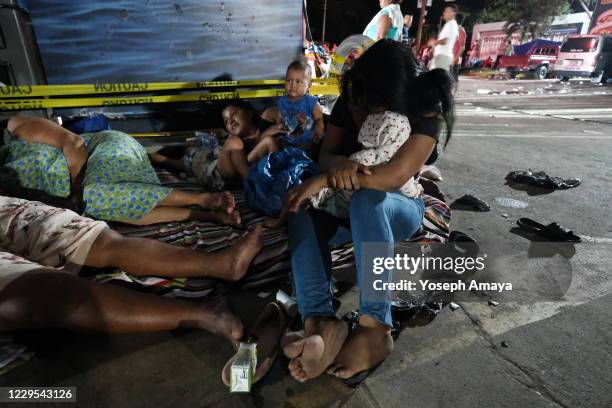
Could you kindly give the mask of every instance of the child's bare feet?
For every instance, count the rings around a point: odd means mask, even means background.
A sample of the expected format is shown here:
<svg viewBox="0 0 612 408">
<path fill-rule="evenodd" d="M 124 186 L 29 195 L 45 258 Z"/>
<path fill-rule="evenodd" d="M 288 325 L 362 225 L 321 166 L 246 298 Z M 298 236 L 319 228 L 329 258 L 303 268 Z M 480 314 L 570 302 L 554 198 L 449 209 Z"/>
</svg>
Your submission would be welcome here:
<svg viewBox="0 0 612 408">
<path fill-rule="evenodd" d="M 221 211 L 225 213 L 229 214 L 233 213 L 236 206 L 235 201 L 233 194 L 227 191 L 217 193 L 201 193 L 201 201 L 199 206 L 205 209 L 209 209 L 215 211 Z"/>
<path fill-rule="evenodd" d="M 262 247 L 262 242 L 261 238 L 262 232 L 262 228 L 261 224 L 257 224 L 254 228 L 239 239 L 236 242 L 229 250 L 229 257 L 228 255 L 229 264 L 228 273 L 223 278 L 227 280 L 236 281 L 240 280 L 246 274 L 251 263 L 255 257 L 260 251 Z"/>
</svg>

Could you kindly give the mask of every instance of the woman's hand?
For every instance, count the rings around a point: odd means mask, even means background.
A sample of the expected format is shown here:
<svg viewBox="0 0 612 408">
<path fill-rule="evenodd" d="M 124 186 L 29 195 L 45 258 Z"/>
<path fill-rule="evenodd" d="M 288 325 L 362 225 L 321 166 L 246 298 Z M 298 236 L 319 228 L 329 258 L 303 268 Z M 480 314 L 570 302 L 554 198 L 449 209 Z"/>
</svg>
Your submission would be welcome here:
<svg viewBox="0 0 612 408">
<path fill-rule="evenodd" d="M 329 161 L 327 172 L 327 184 L 333 188 L 349 190 L 356 190 L 360 189 L 360 185 L 358 173 L 368 175 L 372 174 L 368 166 L 363 165 L 347 158 L 346 157 L 336 156 L 333 161 Z"/>
<path fill-rule="evenodd" d="M 320 192 L 327 184 L 325 175 L 319 175 L 308 180 L 289 190 L 285 198 L 285 203 L 281 212 L 281 217 L 288 212 L 298 212 L 304 201 Z"/>
</svg>

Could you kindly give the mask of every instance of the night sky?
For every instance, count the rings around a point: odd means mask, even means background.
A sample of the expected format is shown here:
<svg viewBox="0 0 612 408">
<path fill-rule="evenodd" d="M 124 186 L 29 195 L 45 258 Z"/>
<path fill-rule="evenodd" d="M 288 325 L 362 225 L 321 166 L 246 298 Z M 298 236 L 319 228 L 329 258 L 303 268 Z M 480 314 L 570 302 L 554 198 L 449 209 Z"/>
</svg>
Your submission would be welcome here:
<svg viewBox="0 0 612 408">
<path fill-rule="evenodd" d="M 380 9 L 378 0 L 328 0 L 327 24 L 326 41 L 338 44 L 347 37 L 353 34 L 362 33 L 368 23 Z M 316 41 L 320 41 L 322 34 L 323 5 L 325 0 L 307 0 L 308 8 L 308 15 L 313 36 Z M 425 39 L 427 33 L 435 34 L 444 7 L 447 3 L 443 0 L 433 0 L 433 6 L 428 8 L 428 14 L 426 18 Z M 459 12 L 477 13 L 485 7 L 487 0 L 456 0 L 455 4 L 459 7 Z M 418 24 L 418 17 L 417 0 L 404 0 L 401 6 L 403 12 L 413 14 L 414 19 L 410 34 L 415 37 Z M 465 26 L 468 33 L 472 30 L 472 26 Z"/>
</svg>

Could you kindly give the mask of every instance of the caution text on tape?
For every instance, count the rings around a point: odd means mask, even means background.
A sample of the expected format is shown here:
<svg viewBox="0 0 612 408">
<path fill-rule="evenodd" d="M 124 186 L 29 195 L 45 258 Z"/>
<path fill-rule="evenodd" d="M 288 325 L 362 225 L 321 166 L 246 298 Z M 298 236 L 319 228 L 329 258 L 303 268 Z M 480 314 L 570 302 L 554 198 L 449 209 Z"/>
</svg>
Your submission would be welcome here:
<svg viewBox="0 0 612 408">
<path fill-rule="evenodd" d="M 152 83 L 127 83 L 68 85 L 32 85 L 10 86 L 0 86 L 0 98 L 26 98 L 46 96 L 87 95 L 121 93 L 121 94 L 160 91 L 168 91 L 172 90 L 181 91 L 192 89 L 201 89 L 231 87 L 235 88 L 244 87 L 257 87 L 266 86 L 281 85 L 285 82 L 281 80 L 244 80 L 242 81 L 224 81 L 190 82 Z M 328 79 L 317 79 L 313 80 L 313 85 L 334 85 L 338 80 L 332 78 Z"/>
<path fill-rule="evenodd" d="M 265 90 L 242 90 L 230 92 L 221 92 L 197 94 L 119 97 L 68 98 L 54 99 L 0 99 L 0 110 L 24 110 L 54 108 L 67 108 L 76 107 L 99 106 L 133 105 L 162 103 L 185 102 L 200 102 L 239 99 L 247 99 L 277 97 L 285 94 L 284 89 L 267 89 Z M 339 92 L 337 85 L 316 85 L 311 88 L 310 93 L 317 95 L 337 95 Z"/>
</svg>

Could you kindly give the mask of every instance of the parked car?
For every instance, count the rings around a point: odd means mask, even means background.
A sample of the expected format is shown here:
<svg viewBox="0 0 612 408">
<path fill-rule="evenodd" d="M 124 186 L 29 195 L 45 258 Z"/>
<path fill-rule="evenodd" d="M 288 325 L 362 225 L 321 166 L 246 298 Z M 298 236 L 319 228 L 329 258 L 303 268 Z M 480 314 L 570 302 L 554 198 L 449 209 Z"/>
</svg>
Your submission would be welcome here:
<svg viewBox="0 0 612 408">
<path fill-rule="evenodd" d="M 523 73 L 532 75 L 539 79 L 544 79 L 549 74 L 550 69 L 557 59 L 557 55 L 560 49 L 561 43 L 557 43 L 549 41 L 535 40 L 535 41 L 516 47 L 515 50 L 522 49 L 521 55 L 503 56 L 499 63 L 499 68 L 501 72 L 505 72 L 508 78 L 514 78 L 518 73 Z"/>
<path fill-rule="evenodd" d="M 560 78 L 567 80 L 572 77 L 590 77 L 593 82 L 606 82 L 608 77 L 612 77 L 612 35 L 591 35 L 576 35 L 568 37 L 561 47 L 557 60 L 553 69 L 555 75 Z"/>
</svg>

